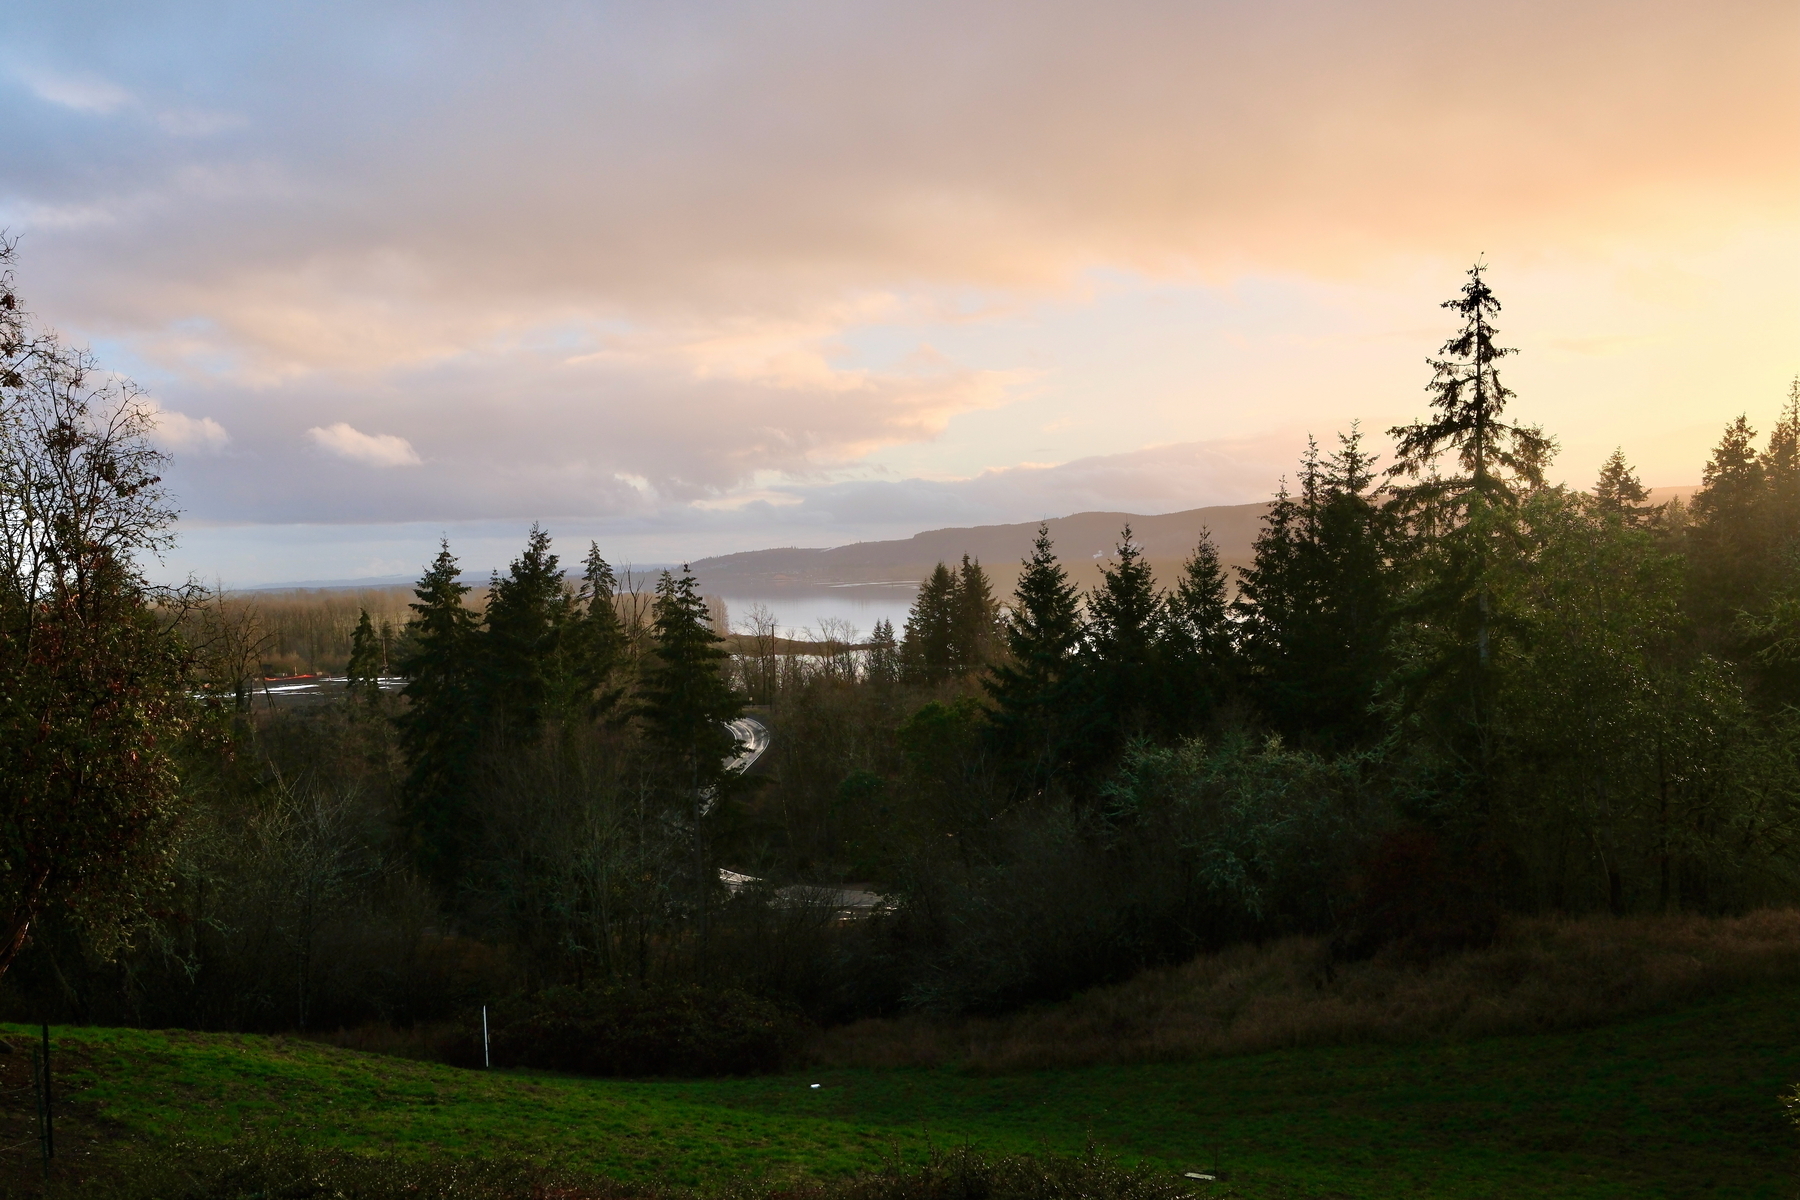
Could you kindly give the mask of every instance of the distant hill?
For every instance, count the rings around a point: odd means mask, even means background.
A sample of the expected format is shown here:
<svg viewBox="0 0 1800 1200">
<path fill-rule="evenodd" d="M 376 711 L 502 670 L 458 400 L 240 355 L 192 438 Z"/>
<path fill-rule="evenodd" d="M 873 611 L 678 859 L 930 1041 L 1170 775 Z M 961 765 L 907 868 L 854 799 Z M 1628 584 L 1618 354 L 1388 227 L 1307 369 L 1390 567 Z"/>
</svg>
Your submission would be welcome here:
<svg viewBox="0 0 1800 1200">
<path fill-rule="evenodd" d="M 1039 522 L 930 530 L 902 540 L 863 542 L 826 549 L 784 548 L 736 553 L 696 561 L 690 564 L 705 591 L 715 594 L 752 594 L 798 587 L 917 583 L 940 561 L 956 563 L 964 553 L 983 562 L 1000 592 L 1011 589 L 1021 562 L 1029 553 Z M 1161 577 L 1168 582 L 1197 543 L 1202 527 L 1208 528 L 1224 560 L 1248 563 L 1261 519 L 1269 505 L 1265 503 L 1200 508 L 1162 515 L 1144 515 L 1119 512 L 1085 512 L 1046 521 L 1058 554 L 1077 583 L 1087 587 L 1097 576 L 1090 564 L 1111 553 L 1126 523 Z"/>
<path fill-rule="evenodd" d="M 1039 521 L 929 530 L 905 539 L 853 543 L 831 548 L 780 548 L 736 553 L 693 561 L 690 565 L 705 592 L 716 595 L 751 595 L 822 586 L 912 585 L 924 579 L 938 562 L 956 563 L 966 553 L 986 566 L 999 594 L 1012 590 L 1022 560 L 1029 554 Z M 1089 587 L 1099 578 L 1093 564 L 1110 554 L 1127 522 L 1164 587 L 1170 585 L 1206 527 L 1227 565 L 1248 565 L 1268 502 L 1207 507 L 1154 516 L 1116 512 L 1085 512 L 1046 521 L 1058 555 L 1078 585 Z M 1696 486 L 1652 488 L 1652 503 L 1691 498 Z"/>
</svg>

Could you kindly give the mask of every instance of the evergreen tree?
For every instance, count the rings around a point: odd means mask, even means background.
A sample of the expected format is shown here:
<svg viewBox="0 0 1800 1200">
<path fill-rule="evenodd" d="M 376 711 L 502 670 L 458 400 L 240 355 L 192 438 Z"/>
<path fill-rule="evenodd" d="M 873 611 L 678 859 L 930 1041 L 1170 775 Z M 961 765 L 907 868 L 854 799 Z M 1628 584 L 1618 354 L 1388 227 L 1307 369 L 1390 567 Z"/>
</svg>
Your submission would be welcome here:
<svg viewBox="0 0 1800 1200">
<path fill-rule="evenodd" d="M 1605 511 L 1631 516 L 1648 501 L 1649 493 L 1625 459 L 1621 448 L 1615 448 L 1603 466 L 1594 489 L 1597 504 Z"/>
<path fill-rule="evenodd" d="M 726 724 L 742 715 L 742 698 L 732 690 L 723 668 L 729 656 L 722 639 L 712 628 L 709 610 L 686 566 L 679 578 L 665 571 L 659 579 L 654 609 L 652 654 L 640 709 L 648 734 L 666 755 L 664 777 L 677 797 L 685 799 L 690 810 L 694 897 L 704 955 L 708 895 L 714 882 L 707 858 L 704 817 L 728 780 L 724 761 L 738 748 L 736 738 Z"/>
<path fill-rule="evenodd" d="M 1701 628 L 1703 644 L 1715 652 L 1727 652 L 1732 644 L 1731 630 L 1736 613 L 1754 608 L 1771 559 L 1767 523 L 1767 478 L 1755 446 L 1756 432 L 1742 415 L 1728 426 L 1704 470 L 1702 487 L 1692 500 L 1686 540 L 1691 562 L 1689 602 Z"/>
<path fill-rule="evenodd" d="M 379 681 L 383 668 L 383 649 L 368 613 L 366 609 L 360 611 L 359 621 L 352 635 L 352 646 L 346 673 L 346 693 L 353 701 L 366 704 L 374 703 L 379 698 Z"/>
<path fill-rule="evenodd" d="M 910 678 L 923 683 L 936 683 L 948 678 L 957 665 L 956 642 L 958 586 L 956 575 L 941 561 L 919 590 L 906 621 L 901 653 L 906 672 Z"/>
<path fill-rule="evenodd" d="M 709 610 L 686 566 L 679 578 L 665 571 L 659 579 L 653 613 L 653 645 L 644 685 L 641 712 L 651 737 L 679 758 L 683 783 L 703 788 L 722 779 L 722 760 L 732 753 L 735 741 L 723 724 L 741 715 L 743 701 L 731 688 L 723 667 L 730 654 L 723 648 L 723 638 L 712 629 Z"/>
<path fill-rule="evenodd" d="M 548 717 L 557 716 L 568 697 L 569 685 L 562 657 L 564 637 L 572 620 L 572 599 L 565 584 L 558 557 L 550 552 L 551 538 L 539 525 L 532 526 L 524 552 L 511 563 L 507 576 L 493 575 L 485 614 L 486 632 L 480 640 L 484 718 L 491 733 L 502 739 L 528 740 L 535 737 Z"/>
<path fill-rule="evenodd" d="M 1254 564 L 1243 572 L 1239 602 L 1243 648 L 1252 694 L 1265 717 L 1281 732 L 1328 747 L 1344 747 L 1366 740 L 1377 731 L 1372 702 L 1387 667 L 1393 615 L 1392 518 L 1370 495 L 1375 460 L 1361 449 L 1360 433 L 1353 429 L 1330 459 L 1322 461 L 1311 439 L 1302 466 L 1298 496 L 1282 491 L 1267 517 L 1255 546 Z"/>
<path fill-rule="evenodd" d="M 476 691 L 477 622 L 463 602 L 469 588 L 459 581 L 458 563 L 445 542 L 417 585 L 409 625 L 409 651 L 399 667 L 408 680 L 403 692 L 408 702 L 397 718 L 402 751 L 408 765 L 406 813 L 424 869 L 441 886 L 453 883 L 460 868 L 466 815 L 468 777 L 480 728 Z"/>
<path fill-rule="evenodd" d="M 1432 741 L 1462 776 L 1464 831 L 1474 837 L 1491 812 L 1495 636 L 1518 634 L 1518 619 L 1501 609 L 1501 581 L 1523 550 L 1520 503 L 1539 487 L 1556 444 L 1539 429 L 1503 420 L 1512 392 L 1501 383 L 1496 363 L 1514 350 L 1497 346 L 1492 320 L 1501 308 L 1477 263 L 1459 297 L 1442 305 L 1459 315 L 1463 325 L 1430 363 L 1434 373 L 1429 388 L 1436 417 L 1389 431 L 1397 441 L 1396 460 L 1388 472 L 1394 495 L 1392 511 L 1404 521 L 1418 551 L 1413 589 L 1405 602 L 1412 634 L 1405 673 L 1396 681 L 1404 710 L 1426 723 Z M 1451 471 L 1439 469 L 1444 455 L 1450 455 Z"/>
<path fill-rule="evenodd" d="M 1203 528 L 1194 551 L 1185 562 L 1174 591 L 1166 601 L 1165 668 L 1170 693 L 1167 706 L 1173 733 L 1187 735 L 1200 729 L 1229 694 L 1235 672 L 1235 650 L 1227 594 L 1227 579 L 1209 530 Z"/>
<path fill-rule="evenodd" d="M 998 628 L 999 606 L 992 594 L 990 581 L 978 561 L 964 553 L 956 578 L 952 602 L 951 669 L 959 674 L 981 669 L 991 659 Z"/>
<path fill-rule="evenodd" d="M 1128 524 L 1123 530 L 1112 562 L 1101 564 L 1102 584 L 1088 598 L 1088 637 L 1086 651 L 1094 703 L 1092 717 L 1101 743 L 1115 747 L 1129 737 L 1150 732 L 1157 726 L 1163 702 L 1159 654 L 1164 637 L 1164 600 Z"/>
<path fill-rule="evenodd" d="M 625 692 L 618 680 L 626 656 L 628 637 L 617 608 L 617 581 L 614 571 L 601 554 L 596 543 L 591 543 L 584 564 L 582 583 L 574 599 L 575 615 L 565 639 L 567 676 L 573 693 L 569 700 L 568 711 L 596 721 L 615 709 Z"/>
<path fill-rule="evenodd" d="M 867 644 L 867 661 L 865 675 L 870 682 L 879 686 L 891 685 L 900 679 L 901 663 L 900 653 L 891 620 L 883 618 L 877 621 Z"/>
<path fill-rule="evenodd" d="M 1792 381 L 1782 414 L 1770 436 L 1768 450 L 1763 457 L 1769 493 L 1771 536 L 1776 547 L 1786 546 L 1800 536 L 1800 375 Z"/>
<path fill-rule="evenodd" d="M 1003 623 L 1002 635 L 1007 653 L 982 682 L 993 704 L 989 718 L 990 738 L 1024 787 L 1036 791 L 1048 785 L 1076 754 L 1083 694 L 1078 654 L 1084 635 L 1078 593 L 1055 556 L 1047 525 L 1040 525 L 1031 556 L 1024 561 L 1012 604 Z"/>
</svg>

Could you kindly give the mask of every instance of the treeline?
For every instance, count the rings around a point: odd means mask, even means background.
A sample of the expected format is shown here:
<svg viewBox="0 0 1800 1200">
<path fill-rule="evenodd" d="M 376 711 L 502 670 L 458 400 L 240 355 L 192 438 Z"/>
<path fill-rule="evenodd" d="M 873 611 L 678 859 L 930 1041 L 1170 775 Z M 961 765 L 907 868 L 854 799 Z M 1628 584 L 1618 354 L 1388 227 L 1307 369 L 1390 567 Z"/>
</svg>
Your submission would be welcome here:
<svg viewBox="0 0 1800 1200">
<path fill-rule="evenodd" d="M 1336 955 L 1429 954 L 1486 940 L 1507 911 L 1732 911 L 1800 898 L 1800 773 L 1795 654 L 1800 654 L 1800 389 L 1765 441 L 1740 419 L 1726 431 L 1692 503 L 1654 506 L 1619 453 L 1589 493 L 1548 484 L 1553 440 L 1507 418 L 1492 319 L 1499 307 L 1478 270 L 1452 305 L 1461 324 L 1433 365 L 1430 415 L 1394 432 L 1395 458 L 1381 464 L 1354 428 L 1328 451 L 1310 444 L 1235 581 L 1203 533 L 1173 587 L 1160 589 L 1127 528 L 1092 591 L 1078 590 L 1041 533 L 1010 597 L 1000 598 L 972 558 L 933 571 L 900 632 L 883 623 L 865 640 L 839 627 L 800 647 L 755 611 L 730 639 L 687 575 L 664 575 L 651 595 L 622 585 L 596 546 L 571 578 L 540 528 L 476 604 L 447 545 L 426 570 L 391 638 L 371 612 L 351 629 L 345 702 L 313 712 L 244 712 L 229 694 L 203 705 L 171 763 L 180 787 L 147 903 L 117 955 L 66 909 L 47 909 L 5 991 L 13 1011 L 172 1025 L 269 1028 L 440 1020 L 510 996 L 503 1011 L 613 1012 L 612 989 L 696 988 L 768 1000 L 821 1022 L 900 1010 L 987 1011 L 1042 1000 L 1237 940 L 1303 931 L 1329 935 Z M 230 655 L 230 615 L 201 603 L 183 619 L 195 672 Z M 724 769 L 745 704 L 773 731 L 772 747 L 748 778 Z M 849 887 L 885 897 L 873 914 L 842 907 Z M 400 696 L 373 686 L 389 670 L 407 677 Z"/>
</svg>

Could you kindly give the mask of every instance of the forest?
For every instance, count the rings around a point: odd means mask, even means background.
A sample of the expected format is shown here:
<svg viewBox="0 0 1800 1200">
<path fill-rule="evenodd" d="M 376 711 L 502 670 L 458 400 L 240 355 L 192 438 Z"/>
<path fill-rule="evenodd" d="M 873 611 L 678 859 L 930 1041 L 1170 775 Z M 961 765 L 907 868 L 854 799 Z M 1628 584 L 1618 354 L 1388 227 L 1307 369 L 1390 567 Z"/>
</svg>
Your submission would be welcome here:
<svg viewBox="0 0 1800 1200">
<path fill-rule="evenodd" d="M 796 644 L 765 622 L 724 630 L 687 572 L 622 583 L 599 545 L 570 560 L 535 526 L 508 570 L 472 592 L 447 542 L 408 593 L 263 599 L 150 583 L 147 566 L 177 530 L 144 397 L 30 321 L 5 277 L 0 604 L 0 1012 L 15 1020 L 386 1037 L 455 1061 L 483 1004 L 513 1059 L 611 1073 L 750 1071 L 777 1063 L 793 1032 L 875 1016 L 1005 1014 L 1227 947 L 1304 933 L 1326 939 L 1332 961 L 1430 957 L 1487 944 L 1503 920 L 1537 914 L 1736 914 L 1800 899 L 1800 381 L 1761 436 L 1747 415 L 1723 429 L 1693 500 L 1654 504 L 1621 451 L 1586 491 L 1551 482 L 1556 438 L 1509 418 L 1495 297 L 1478 267 L 1453 300 L 1418 422 L 1390 430 L 1391 453 L 1357 427 L 1307 446 L 1267 515 L 1250 565 L 1228 571 L 1203 531 L 1179 579 L 1160 588 L 1126 527 L 1092 591 L 1079 590 L 1044 533 L 1007 597 L 972 558 L 937 566 L 899 631 L 882 622 L 866 640 Z M 340 702 L 289 712 L 252 703 L 264 675 L 318 667 L 347 635 L 349 684 Z M 755 770 L 733 773 L 730 722 L 748 712 L 773 733 Z M 566 1032 L 627 1029 L 601 1053 Z"/>
</svg>

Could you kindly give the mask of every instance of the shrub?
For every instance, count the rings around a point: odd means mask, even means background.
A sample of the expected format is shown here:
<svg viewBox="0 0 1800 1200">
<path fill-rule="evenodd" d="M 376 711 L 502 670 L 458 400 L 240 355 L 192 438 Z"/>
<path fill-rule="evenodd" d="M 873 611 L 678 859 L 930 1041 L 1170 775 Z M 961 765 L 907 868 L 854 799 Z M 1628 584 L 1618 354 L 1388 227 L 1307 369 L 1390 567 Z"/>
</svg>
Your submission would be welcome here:
<svg viewBox="0 0 1800 1200">
<path fill-rule="evenodd" d="M 798 1040 L 798 1022 L 789 1012 L 768 1001 L 734 989 L 611 987 L 602 989 L 553 988 L 497 1006 L 490 1015 L 491 1057 L 495 1066 L 524 1066 L 597 1076 L 711 1076 L 758 1073 L 778 1069 L 787 1050 Z M 472 1027 L 461 1040 L 454 1061 L 461 1065 L 481 1065 L 480 1028 Z"/>
</svg>

